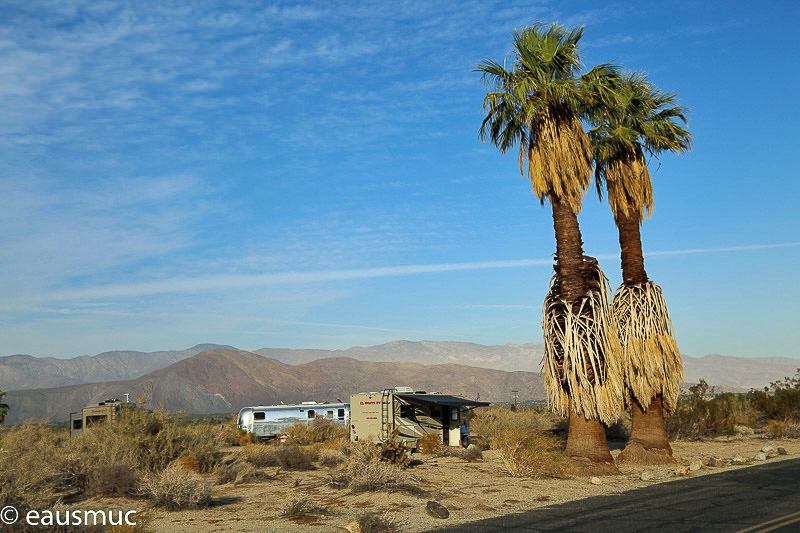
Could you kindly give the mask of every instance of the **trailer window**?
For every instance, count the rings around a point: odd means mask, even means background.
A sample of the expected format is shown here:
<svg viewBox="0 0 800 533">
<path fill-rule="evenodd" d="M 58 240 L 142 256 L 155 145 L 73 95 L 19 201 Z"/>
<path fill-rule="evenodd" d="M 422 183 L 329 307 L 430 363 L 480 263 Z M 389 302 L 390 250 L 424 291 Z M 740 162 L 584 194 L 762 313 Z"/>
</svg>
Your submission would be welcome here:
<svg viewBox="0 0 800 533">
<path fill-rule="evenodd" d="M 332 410 L 328 410 L 326 414 L 326 418 L 333 418 L 334 416 L 334 411 Z"/>
<path fill-rule="evenodd" d="M 315 417 L 315 410 L 308 409 L 308 418 L 310 419 Z"/>
<path fill-rule="evenodd" d="M 342 420 L 345 418 L 345 410 L 341 408 L 339 409 L 338 410 L 338 417 L 341 421 Z"/>
<path fill-rule="evenodd" d="M 75 419 L 72 424 L 72 428 L 76 430 L 81 430 L 82 428 L 82 419 Z"/>
<path fill-rule="evenodd" d="M 254 420 L 265 420 L 266 416 L 265 417 L 265 412 L 254 412 Z"/>
</svg>

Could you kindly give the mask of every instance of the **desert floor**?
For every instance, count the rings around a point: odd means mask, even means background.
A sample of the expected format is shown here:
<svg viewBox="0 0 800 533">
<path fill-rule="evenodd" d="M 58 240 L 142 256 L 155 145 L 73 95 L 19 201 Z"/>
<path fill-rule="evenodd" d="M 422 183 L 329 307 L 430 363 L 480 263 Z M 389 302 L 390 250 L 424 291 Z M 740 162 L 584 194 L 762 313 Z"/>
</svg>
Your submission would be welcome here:
<svg viewBox="0 0 800 533">
<path fill-rule="evenodd" d="M 201 510 L 169 512 L 160 510 L 146 510 L 152 531 L 197 533 L 233 531 L 340 532 L 362 512 L 372 511 L 390 518 L 404 531 L 416 531 L 451 526 L 455 524 L 533 509 L 594 496 L 620 493 L 655 483 L 663 483 L 682 478 L 676 475 L 676 467 L 621 467 L 621 475 L 601 477 L 601 484 L 593 484 L 589 478 L 579 477 L 563 480 L 537 480 L 511 477 L 504 472 L 502 462 L 492 450 L 484 452 L 484 460 L 470 463 L 458 458 L 417 455 L 424 463 L 409 470 L 421 487 L 429 492 L 427 496 L 380 492 L 352 494 L 347 490 L 338 490 L 329 485 L 331 469 L 323 467 L 307 472 L 282 471 L 275 480 L 238 485 L 214 486 L 214 506 Z M 705 464 L 712 456 L 724 460 L 739 456 L 756 464 L 764 463 L 752 459 L 764 446 L 783 447 L 788 454 L 766 459 L 770 462 L 796 458 L 800 452 L 800 440 L 764 439 L 751 436 L 695 442 L 678 441 L 673 443 L 674 455 L 680 465 L 688 466 L 699 459 Z M 293 496 L 308 497 L 329 511 L 325 516 L 297 521 L 281 518 L 281 507 Z M 133 499 L 124 503 L 117 498 L 83 502 L 80 507 L 137 509 L 142 503 Z M 432 518 L 425 510 L 428 500 L 437 500 L 450 511 L 449 519 Z M 701 476 L 732 469 L 745 468 L 750 465 L 731 465 L 713 468 L 704 465 L 700 470 L 689 472 L 688 476 Z M 641 474 L 646 470 L 653 474 L 652 480 L 642 481 Z M 615 457 L 621 449 L 611 449 Z M 265 469 L 271 473 L 276 469 Z"/>
</svg>

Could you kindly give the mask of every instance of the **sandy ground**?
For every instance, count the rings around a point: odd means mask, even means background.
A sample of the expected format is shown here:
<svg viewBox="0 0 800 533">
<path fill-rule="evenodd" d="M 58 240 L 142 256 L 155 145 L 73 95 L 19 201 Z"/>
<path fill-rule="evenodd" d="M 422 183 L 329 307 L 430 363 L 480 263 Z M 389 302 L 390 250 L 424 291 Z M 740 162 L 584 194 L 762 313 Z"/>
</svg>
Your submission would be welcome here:
<svg viewBox="0 0 800 533">
<path fill-rule="evenodd" d="M 352 494 L 347 490 L 338 490 L 328 485 L 331 469 L 324 467 L 308 472 L 282 471 L 277 479 L 248 484 L 216 486 L 214 490 L 215 506 L 202 510 L 173 512 L 148 510 L 151 520 L 149 529 L 159 532 L 187 532 L 196 533 L 233 531 L 306 532 L 344 532 L 344 527 L 365 511 L 373 511 L 391 518 L 404 531 L 417 531 L 534 509 L 593 496 L 620 493 L 652 484 L 682 479 L 675 474 L 676 467 L 620 467 L 621 475 L 602 477 L 599 485 L 592 484 L 588 477 L 563 480 L 536 480 L 512 477 L 503 472 L 502 463 L 493 451 L 486 451 L 482 461 L 469 463 L 459 458 L 419 456 L 424 463 L 411 469 L 412 475 L 430 495 L 424 496 L 384 492 Z M 771 462 L 795 458 L 800 454 L 800 441 L 740 437 L 700 442 L 673 442 L 674 455 L 680 465 L 687 466 L 698 459 L 705 463 L 711 456 L 729 460 L 737 455 L 750 460 L 765 446 L 782 447 L 789 453 L 766 460 Z M 291 496 L 304 496 L 329 509 L 329 514 L 299 522 L 284 519 L 280 516 L 281 508 Z M 80 507 L 136 509 L 142 501 L 130 500 L 129 506 L 116 499 L 83 503 Z M 424 511 L 428 500 L 437 500 L 450 511 L 450 517 L 444 520 L 431 517 Z M 688 476 L 701 476 L 732 469 L 745 468 L 750 465 L 732 465 L 714 468 L 706 466 Z M 651 481 L 642 481 L 640 475 L 646 470 L 654 474 Z M 615 457 L 621 450 L 613 448 Z M 760 465 L 764 461 L 751 461 Z"/>
</svg>

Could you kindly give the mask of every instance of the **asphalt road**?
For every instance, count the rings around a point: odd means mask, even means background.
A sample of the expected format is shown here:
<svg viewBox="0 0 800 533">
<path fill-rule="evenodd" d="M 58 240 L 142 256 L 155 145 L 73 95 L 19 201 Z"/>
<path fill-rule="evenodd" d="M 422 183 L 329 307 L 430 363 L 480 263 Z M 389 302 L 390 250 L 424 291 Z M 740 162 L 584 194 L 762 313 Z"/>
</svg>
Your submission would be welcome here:
<svg viewBox="0 0 800 533">
<path fill-rule="evenodd" d="M 653 485 L 621 494 L 594 497 L 541 509 L 464 524 L 447 529 L 448 532 L 567 531 L 616 532 L 662 531 L 677 532 L 691 531 L 760 532 L 772 531 L 779 532 L 800 531 L 800 459 L 793 459 L 699 477 Z"/>
</svg>

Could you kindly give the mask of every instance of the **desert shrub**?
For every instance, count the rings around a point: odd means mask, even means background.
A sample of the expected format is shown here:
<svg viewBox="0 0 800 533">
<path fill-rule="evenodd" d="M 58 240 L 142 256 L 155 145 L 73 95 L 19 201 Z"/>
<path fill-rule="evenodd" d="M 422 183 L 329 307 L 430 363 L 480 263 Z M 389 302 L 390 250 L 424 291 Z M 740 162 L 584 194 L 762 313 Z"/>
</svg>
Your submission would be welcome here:
<svg viewBox="0 0 800 533">
<path fill-rule="evenodd" d="M 169 510 L 192 509 L 208 506 L 211 501 L 211 490 L 209 484 L 197 474 L 186 471 L 177 464 L 172 464 L 159 473 L 152 473 L 145 476 L 139 486 L 138 493 L 150 500 L 154 506 L 165 508 Z"/>
<path fill-rule="evenodd" d="M 172 417 L 161 411 L 149 412 L 139 409 L 123 409 L 118 422 L 93 426 L 70 439 L 67 430 L 54 430 L 42 424 L 28 423 L 0 431 L 0 500 L 11 505 L 17 504 L 43 508 L 63 498 L 96 495 L 132 495 L 144 476 L 162 471 L 173 462 L 179 459 L 184 468 L 204 472 L 211 471 L 218 461 L 219 433 L 204 425 L 178 426 Z"/>
<path fill-rule="evenodd" d="M 789 423 L 784 421 L 773 420 L 768 423 L 767 429 L 767 435 L 772 438 L 781 438 L 785 435 L 787 430 L 789 427 Z"/>
<path fill-rule="evenodd" d="M 278 445 L 274 446 L 252 445 L 243 448 L 240 452 L 241 458 L 256 467 L 277 466 L 288 469 L 301 470 L 308 470 L 313 469 L 313 464 L 314 456 L 304 450 L 296 445 Z"/>
<path fill-rule="evenodd" d="M 17 507 L 44 508 L 56 501 L 67 484 L 55 456 L 62 449 L 68 437 L 67 432 L 55 432 L 41 424 L 27 422 L 19 426 L 0 430 L 0 496 L 0 501 L 5 505 L 12 505 Z"/>
<path fill-rule="evenodd" d="M 397 438 L 397 429 L 389 438 L 380 443 L 380 450 L 379 452 L 381 460 L 403 467 L 409 466 L 410 462 L 410 448 L 403 442 Z"/>
<path fill-rule="evenodd" d="M 331 420 L 319 417 L 313 420 L 311 424 L 297 422 L 285 430 L 286 442 L 290 444 L 303 445 L 331 442 L 349 438 L 349 432 L 347 426 L 335 422 Z"/>
<path fill-rule="evenodd" d="M 506 429 L 518 429 L 530 432 L 560 428 L 565 427 L 566 423 L 564 419 L 554 415 L 546 409 L 536 408 L 519 408 L 515 410 L 502 407 L 494 407 L 490 408 L 483 408 L 475 410 L 469 422 L 470 432 L 470 441 L 480 445 L 491 444 L 492 438 Z"/>
<path fill-rule="evenodd" d="M 254 434 L 235 427 L 226 427 L 220 432 L 220 436 L 222 443 L 228 446 L 244 446 L 255 443 L 257 442 L 257 438 Z"/>
<path fill-rule="evenodd" d="M 748 401 L 763 420 L 800 421 L 800 368 L 794 377 L 788 377 L 773 383 L 762 391 L 751 391 L 747 396 Z"/>
<path fill-rule="evenodd" d="M 329 467 L 338 465 L 344 462 L 346 459 L 345 455 L 341 451 L 334 449 L 322 449 L 319 454 L 319 461 L 323 466 L 327 466 Z"/>
<path fill-rule="evenodd" d="M 481 447 L 471 443 L 467 448 L 444 446 L 440 450 L 439 454 L 443 456 L 448 456 L 457 457 L 470 462 L 482 459 L 483 455 Z"/>
<path fill-rule="evenodd" d="M 294 520 L 301 519 L 306 517 L 330 514 L 330 511 L 325 507 L 316 503 L 310 497 L 299 497 L 293 496 L 283 505 L 281 512 L 281 516 Z"/>
<path fill-rule="evenodd" d="M 574 472 L 574 464 L 563 451 L 563 443 L 561 439 L 545 432 L 532 432 L 521 429 L 509 428 L 500 431 L 491 438 L 491 447 L 497 450 L 506 469 L 512 476 L 540 478 L 550 477 L 555 478 L 563 478 Z"/>
<path fill-rule="evenodd" d="M 702 378 L 698 384 L 690 387 L 689 394 L 679 397 L 675 410 L 672 416 L 665 421 L 667 431 L 670 438 L 678 438 L 693 440 L 722 435 L 734 435 L 737 419 L 743 418 L 746 401 L 732 393 L 723 393 L 709 399 L 705 397 L 714 391 Z"/>
<path fill-rule="evenodd" d="M 443 445 L 440 435 L 437 433 L 427 433 L 420 438 L 418 442 L 418 448 L 421 453 L 428 454 L 437 454 L 442 451 Z"/>
<path fill-rule="evenodd" d="M 360 533 L 396 533 L 400 531 L 399 526 L 392 520 L 385 516 L 381 516 L 374 512 L 366 512 L 359 515 L 356 520 Z"/>
<path fill-rule="evenodd" d="M 418 494 L 425 492 L 420 489 L 411 475 L 406 471 L 394 464 L 374 458 L 363 456 L 352 456 L 340 470 L 332 475 L 332 484 L 339 488 L 348 488 L 355 492 L 380 491 L 400 491 Z"/>
</svg>

